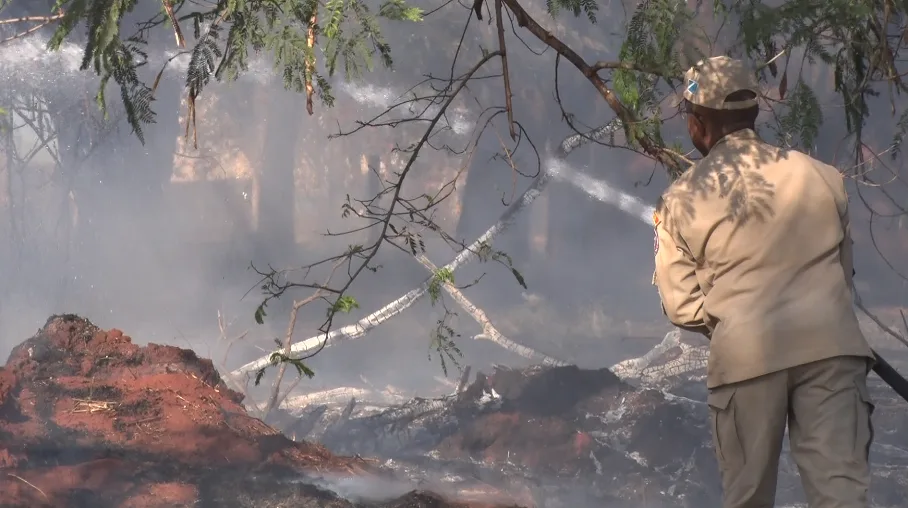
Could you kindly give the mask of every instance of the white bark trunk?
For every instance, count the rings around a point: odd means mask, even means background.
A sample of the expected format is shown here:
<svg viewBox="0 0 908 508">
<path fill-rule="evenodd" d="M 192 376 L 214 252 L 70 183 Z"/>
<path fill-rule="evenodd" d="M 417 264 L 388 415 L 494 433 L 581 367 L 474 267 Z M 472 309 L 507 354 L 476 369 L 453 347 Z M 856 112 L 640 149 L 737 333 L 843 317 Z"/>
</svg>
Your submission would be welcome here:
<svg viewBox="0 0 908 508">
<path fill-rule="evenodd" d="M 427 292 L 432 277 L 430 277 L 419 286 L 384 307 L 353 324 L 293 344 L 291 351 L 295 354 L 304 354 L 320 347 L 323 342 L 327 341 L 326 347 L 339 341 L 353 340 L 364 336 L 368 331 L 407 309 Z M 462 251 L 443 268 L 452 271 L 476 258 L 478 250 L 483 243 L 490 243 L 493 238 L 505 230 L 512 222 L 519 212 L 535 200 L 549 181 L 548 173 L 542 172 L 527 191 L 505 211 L 500 220 L 467 248 Z M 231 374 L 236 376 L 256 371 L 270 364 L 270 354 L 233 370 Z"/>
<path fill-rule="evenodd" d="M 476 252 L 483 243 L 491 243 L 492 239 L 508 228 L 519 213 L 533 202 L 551 180 L 550 176 L 571 170 L 562 161 L 570 151 L 585 143 L 606 138 L 621 128 L 620 122 L 614 121 L 584 136 L 579 134 L 568 137 L 560 144 L 556 157 L 551 157 L 543 163 L 545 170 L 540 172 L 532 184 L 502 215 L 499 220 L 478 239 L 442 268 L 453 271 L 476 258 Z M 370 330 L 385 321 L 407 309 L 426 293 L 432 278 L 430 277 L 417 288 L 412 290 L 384 307 L 353 324 L 295 343 L 290 350 L 295 354 L 306 353 L 317 349 L 326 341 L 325 348 L 338 341 L 352 340 L 362 337 Z M 231 372 L 232 376 L 238 376 L 256 371 L 270 365 L 270 354 L 246 364 Z"/>
<path fill-rule="evenodd" d="M 483 310 L 477 307 L 465 297 L 462 292 L 450 283 L 445 283 L 442 288 L 482 327 L 482 333 L 473 337 L 475 339 L 484 339 L 489 340 L 509 351 L 528 359 L 540 359 L 544 365 L 560 366 L 568 365 L 568 363 L 551 357 L 508 339 L 495 328 Z M 435 273 L 437 269 L 434 264 L 423 255 L 418 255 L 417 260 L 431 272 Z"/>
</svg>

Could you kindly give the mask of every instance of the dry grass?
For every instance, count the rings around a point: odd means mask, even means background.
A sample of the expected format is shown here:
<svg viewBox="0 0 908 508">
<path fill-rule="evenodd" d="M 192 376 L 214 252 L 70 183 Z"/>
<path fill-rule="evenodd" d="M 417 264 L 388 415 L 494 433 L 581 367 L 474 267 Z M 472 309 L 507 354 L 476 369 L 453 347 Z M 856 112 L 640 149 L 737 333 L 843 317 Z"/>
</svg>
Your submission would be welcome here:
<svg viewBox="0 0 908 508">
<path fill-rule="evenodd" d="M 74 413 L 91 413 L 114 412 L 115 409 L 120 403 L 109 401 L 99 401 L 83 399 L 74 399 L 74 406 L 71 412 Z"/>
</svg>

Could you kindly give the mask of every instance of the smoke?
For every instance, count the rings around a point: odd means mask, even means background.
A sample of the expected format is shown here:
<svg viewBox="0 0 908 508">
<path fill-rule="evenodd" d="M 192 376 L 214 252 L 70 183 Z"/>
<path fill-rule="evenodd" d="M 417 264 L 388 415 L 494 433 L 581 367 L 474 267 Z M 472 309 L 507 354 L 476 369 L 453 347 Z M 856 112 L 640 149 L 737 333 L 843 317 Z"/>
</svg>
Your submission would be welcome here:
<svg viewBox="0 0 908 508">
<path fill-rule="evenodd" d="M 279 258 L 300 265 L 341 252 L 356 239 L 324 237 L 323 233 L 362 225 L 338 218 L 344 197 L 370 198 L 374 175 L 362 171 L 360 156 L 376 156 L 391 180 L 407 154 L 388 154 L 395 143 L 405 147 L 441 106 L 434 100 L 399 107 L 394 117 L 423 120 L 402 124 L 413 130 L 371 128 L 354 137 L 325 138 L 413 97 L 407 88 L 430 72 L 451 73 L 448 49 L 422 47 L 434 31 L 451 28 L 450 19 L 387 35 L 397 55 L 395 71 L 370 74 L 365 81 L 331 80 L 339 97 L 334 110 L 316 106 L 316 115 L 305 118 L 297 96 L 286 95 L 267 56 L 250 57 L 250 69 L 231 85 L 213 83 L 199 102 L 201 120 L 199 151 L 183 138 L 185 105 L 180 102 L 189 55 L 170 50 L 150 53 L 142 77 L 149 82 L 166 63 L 156 108 L 159 123 L 147 127 L 150 143 L 142 148 L 121 120 L 101 139 L 70 132 L 50 143 L 56 152 L 67 155 L 65 175 L 55 171 L 48 149 L 34 156 L 36 170 L 11 183 L 16 215 L 0 221 L 0 356 L 41 325 L 52 312 L 82 313 L 102 326 L 126 329 L 139 342 L 151 341 L 189 347 L 217 361 L 226 344 L 217 340 L 217 313 L 227 316 L 229 337 L 250 333 L 232 350 L 229 369 L 250 362 L 274 348 L 272 338 L 284 336 L 287 308 L 274 303 L 264 326 L 253 323 L 257 276 L 247 269 L 251 259 L 260 267 Z M 531 185 L 537 162 L 549 183 L 531 194 L 532 208 L 521 214 L 527 231 L 516 226 L 496 241 L 496 247 L 515 239 L 515 248 L 501 248 L 512 255 L 529 288 L 519 288 L 508 270 L 492 263 L 474 263 L 456 272 L 456 282 L 505 334 L 544 351 L 560 350 L 568 360 L 589 365 L 609 365 L 646 349 L 657 335 L 626 333 L 641 321 L 666 327 L 651 280 L 651 243 L 652 205 L 665 183 L 661 174 L 651 186 L 637 186 L 648 170 L 636 156 L 599 146 L 582 147 L 565 160 L 549 157 L 542 148 L 571 134 L 553 100 L 552 55 L 538 55 L 512 38 L 509 54 L 515 87 L 516 116 L 527 131 L 511 161 L 493 155 L 509 137 L 502 120 L 485 132 L 472 159 L 462 152 L 484 110 L 504 102 L 499 78 L 477 80 L 446 113 L 437 128 L 447 130 L 443 142 L 435 138 L 416 161 L 414 193 L 436 189 L 452 169 L 467 165 L 473 188 L 460 179 L 448 209 L 479 216 L 483 232 Z M 358 341 L 339 342 L 308 362 L 318 375 L 300 386 L 393 385 L 408 394 L 427 395 L 442 370 L 426 358 L 435 324 L 456 306 L 422 300 Z M 59 111 L 77 111 L 69 124 L 89 126 L 98 115 L 92 101 L 98 78 L 80 69 L 83 47 L 65 42 L 58 52 L 46 51 L 46 37 L 36 34 L 0 46 L 0 95 L 42 96 Z M 286 149 L 297 190 L 294 231 L 277 231 L 277 221 L 258 216 L 258 230 L 251 227 L 253 175 L 267 176 L 288 169 L 262 155 L 263 127 L 279 122 L 267 112 L 283 110 L 304 119 L 298 132 L 275 128 L 271 146 Z M 361 307 L 338 324 L 362 319 L 423 282 L 430 274 L 406 254 L 385 245 L 377 274 L 367 273 L 352 289 Z M 578 124 L 600 125 L 614 116 L 586 80 L 563 63 L 559 84 L 565 110 Z M 397 497 L 420 483 L 327 475 L 307 480 L 350 500 Z M 565 19 L 557 31 L 575 48 L 595 38 L 597 58 L 612 58 L 620 43 L 607 27 Z M 522 361 L 492 344 L 460 339 L 464 363 L 480 370 L 494 363 L 517 365 Z M 855 221 L 855 229 L 866 232 L 859 246 L 859 275 L 878 283 L 866 223 Z M 315 334 L 324 317 L 324 307 L 304 308 L 296 331 L 299 341 Z M 438 265 L 457 254 L 428 238 L 429 257 Z M 431 489 L 454 496 L 460 493 L 443 474 L 430 480 Z M 465 314 L 455 321 L 458 332 L 470 338 L 476 327 Z M 21 127 L 16 141 L 28 152 L 37 137 Z M 685 140 L 683 129 L 667 121 L 663 138 Z M 819 146 L 834 146 L 838 133 L 822 132 Z M 121 113 L 117 93 L 108 94 L 112 118 Z M 623 23 L 616 9 L 601 16 L 605 23 Z M 178 170 L 194 176 L 183 182 L 171 181 Z M 281 236 L 294 238 L 278 247 L 271 240 Z M 463 51 L 461 64 L 478 53 Z M 149 177 L 163 166 L 165 176 Z M 621 342 L 627 335 L 642 340 Z"/>
<path fill-rule="evenodd" d="M 357 476 L 321 474 L 314 477 L 301 477 L 293 481 L 312 485 L 332 492 L 344 499 L 352 502 L 379 501 L 399 497 L 414 489 L 415 485 L 399 479 L 387 478 L 376 476 Z"/>
</svg>

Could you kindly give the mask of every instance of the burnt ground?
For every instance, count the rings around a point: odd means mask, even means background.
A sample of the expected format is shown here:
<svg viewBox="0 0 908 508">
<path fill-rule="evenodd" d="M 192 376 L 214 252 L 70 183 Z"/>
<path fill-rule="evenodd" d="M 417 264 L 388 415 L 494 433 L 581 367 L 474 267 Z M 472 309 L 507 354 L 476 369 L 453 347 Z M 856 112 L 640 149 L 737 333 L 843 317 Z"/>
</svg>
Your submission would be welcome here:
<svg viewBox="0 0 908 508">
<path fill-rule="evenodd" d="M 290 440 L 276 430 L 245 413 L 241 395 L 227 388 L 209 360 L 199 358 L 192 351 L 161 345 L 137 346 L 119 330 L 104 331 L 76 315 L 52 316 L 36 335 L 13 349 L 5 366 L 0 370 L 0 504 L 5 507 L 206 507 L 431 508 L 492 506 L 487 504 L 452 503 L 432 493 L 415 491 L 380 500 L 345 499 L 333 492 L 323 478 L 368 478 L 390 481 L 389 473 L 360 458 L 338 457 L 319 445 Z"/>
<path fill-rule="evenodd" d="M 430 475 L 440 469 L 459 479 L 465 491 L 478 481 L 493 486 L 531 506 L 575 508 L 672 507 L 704 508 L 718 505 L 717 467 L 709 443 L 702 438 L 707 432 L 706 423 L 695 409 L 700 402 L 664 394 L 656 390 L 640 390 L 623 382 L 607 369 L 587 370 L 571 366 L 550 368 L 540 367 L 519 370 L 497 367 L 490 375 L 478 374 L 475 381 L 461 393 L 443 401 L 419 400 L 378 412 L 365 413 L 344 422 L 330 424 L 324 433 L 315 437 L 338 453 L 375 456 L 395 461 L 400 469 L 417 478 Z"/>
<path fill-rule="evenodd" d="M 704 508 L 720 506 L 719 475 L 713 453 L 707 406 L 703 400 L 681 397 L 659 390 L 635 388 L 623 382 L 607 369 L 585 370 L 570 366 L 552 368 L 536 367 L 518 370 L 498 367 L 489 375 L 480 374 L 465 391 L 442 400 L 418 400 L 379 411 L 365 409 L 348 420 L 336 420 L 330 411 L 320 413 L 330 422 L 324 432 L 306 434 L 339 453 L 368 455 L 394 461 L 398 469 L 418 479 L 431 476 L 433 471 L 444 470 L 467 490 L 479 482 L 491 485 L 530 506 L 574 508 Z M 874 507 L 904 507 L 908 489 L 908 435 L 903 422 L 908 421 L 908 405 L 874 377 L 870 380 L 876 404 L 874 419 L 876 437 L 872 450 L 875 477 L 871 494 Z M 781 467 L 777 506 L 796 506 L 804 499 L 794 464 L 786 452 Z M 302 420 L 319 408 L 302 409 Z M 687 387 L 693 398 L 698 392 Z"/>
</svg>

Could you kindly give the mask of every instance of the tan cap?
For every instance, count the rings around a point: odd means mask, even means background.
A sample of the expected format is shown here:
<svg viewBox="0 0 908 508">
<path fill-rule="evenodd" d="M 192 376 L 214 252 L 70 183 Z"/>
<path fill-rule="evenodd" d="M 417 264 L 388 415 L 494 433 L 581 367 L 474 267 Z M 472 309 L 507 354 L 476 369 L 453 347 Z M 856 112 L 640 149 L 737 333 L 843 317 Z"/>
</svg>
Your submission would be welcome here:
<svg viewBox="0 0 908 508">
<path fill-rule="evenodd" d="M 724 101 L 729 95 L 742 90 L 748 90 L 759 96 L 759 87 L 754 70 L 750 68 L 742 61 L 725 56 L 716 56 L 699 62 L 685 73 L 685 88 L 683 92 L 683 98 L 694 104 L 711 109 L 722 110 L 734 110 L 751 108 L 757 105 L 757 99 L 728 102 Z"/>
</svg>

